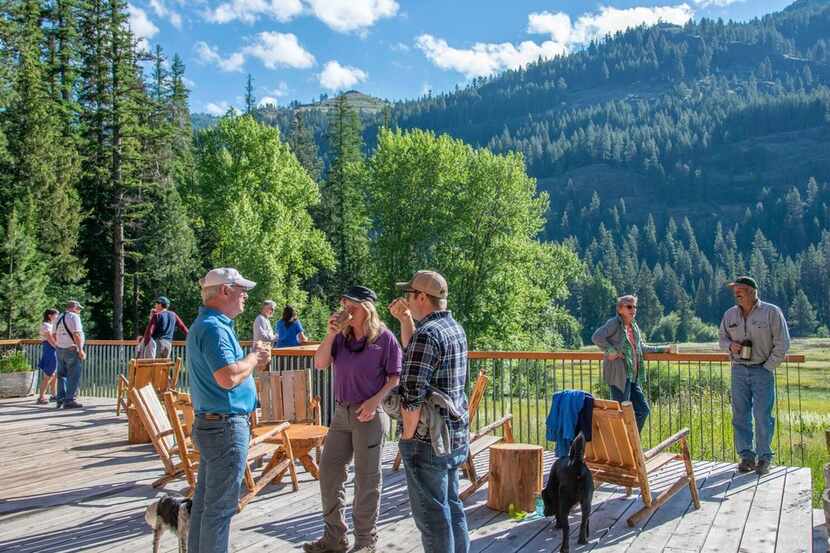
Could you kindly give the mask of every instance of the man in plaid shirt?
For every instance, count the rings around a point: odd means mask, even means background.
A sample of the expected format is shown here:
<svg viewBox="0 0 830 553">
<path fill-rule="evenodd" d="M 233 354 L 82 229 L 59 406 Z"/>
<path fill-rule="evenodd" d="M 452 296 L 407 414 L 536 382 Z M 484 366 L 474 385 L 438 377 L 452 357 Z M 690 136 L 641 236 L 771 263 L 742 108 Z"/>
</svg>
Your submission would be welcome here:
<svg viewBox="0 0 830 553">
<path fill-rule="evenodd" d="M 394 300 L 389 311 L 401 322 L 401 341 L 406 351 L 400 381 L 402 430 L 399 446 L 404 465 L 413 516 L 421 533 L 424 550 L 433 553 L 467 553 L 469 549 L 467 524 L 462 503 L 458 496 L 459 486 L 457 469 L 467 459 L 469 434 L 465 388 L 467 370 L 467 342 L 465 332 L 447 309 L 447 284 L 442 275 L 432 271 L 418 271 L 410 281 L 396 284 L 404 293 L 406 298 Z M 443 456 L 435 455 L 429 435 L 416 434 L 421 408 L 431 389 L 440 390 L 449 396 L 463 415 L 459 420 L 451 419 L 447 410 L 439 409 L 445 420 L 451 437 L 451 453 Z"/>
</svg>

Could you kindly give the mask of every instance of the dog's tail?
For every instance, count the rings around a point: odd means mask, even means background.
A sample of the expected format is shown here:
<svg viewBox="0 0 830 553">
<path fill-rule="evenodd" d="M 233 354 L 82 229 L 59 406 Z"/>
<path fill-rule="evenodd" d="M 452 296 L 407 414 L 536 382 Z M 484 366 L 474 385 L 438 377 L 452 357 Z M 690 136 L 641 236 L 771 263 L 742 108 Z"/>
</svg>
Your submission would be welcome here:
<svg viewBox="0 0 830 553">
<path fill-rule="evenodd" d="M 569 451 L 569 461 L 571 465 L 582 465 L 584 457 L 585 441 L 584 434 L 581 431 L 572 442 Z"/>
</svg>

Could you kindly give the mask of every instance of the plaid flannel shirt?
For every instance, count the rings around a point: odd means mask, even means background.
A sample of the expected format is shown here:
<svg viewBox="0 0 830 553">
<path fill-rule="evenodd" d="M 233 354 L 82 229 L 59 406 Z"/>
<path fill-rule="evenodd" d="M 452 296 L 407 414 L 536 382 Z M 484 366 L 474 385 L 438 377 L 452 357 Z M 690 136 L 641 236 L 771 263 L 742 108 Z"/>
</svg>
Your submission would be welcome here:
<svg viewBox="0 0 830 553">
<path fill-rule="evenodd" d="M 465 414 L 460 420 L 451 420 L 446 409 L 440 409 L 441 414 L 447 422 L 453 451 L 467 443 L 469 439 L 467 405 L 465 387 L 467 376 L 467 341 L 465 331 L 453 318 L 449 311 L 432 312 L 420 322 L 406 349 L 400 381 L 400 389 L 402 408 L 411 410 L 416 409 L 424 403 L 429 388 L 439 389 L 449 395 L 458 410 Z M 415 439 L 431 444 L 431 436 L 415 434 Z M 402 424 L 399 420 L 399 432 L 402 433 Z"/>
</svg>

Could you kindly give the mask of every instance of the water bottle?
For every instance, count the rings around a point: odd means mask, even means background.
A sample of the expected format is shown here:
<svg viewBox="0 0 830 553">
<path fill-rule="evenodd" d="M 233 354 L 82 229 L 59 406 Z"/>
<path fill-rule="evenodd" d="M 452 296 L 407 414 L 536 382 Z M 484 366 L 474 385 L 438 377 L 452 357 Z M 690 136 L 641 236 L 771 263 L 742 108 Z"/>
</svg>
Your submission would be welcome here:
<svg viewBox="0 0 830 553">
<path fill-rule="evenodd" d="M 537 495 L 535 501 L 535 515 L 538 519 L 544 517 L 544 502 L 541 495 Z"/>
</svg>

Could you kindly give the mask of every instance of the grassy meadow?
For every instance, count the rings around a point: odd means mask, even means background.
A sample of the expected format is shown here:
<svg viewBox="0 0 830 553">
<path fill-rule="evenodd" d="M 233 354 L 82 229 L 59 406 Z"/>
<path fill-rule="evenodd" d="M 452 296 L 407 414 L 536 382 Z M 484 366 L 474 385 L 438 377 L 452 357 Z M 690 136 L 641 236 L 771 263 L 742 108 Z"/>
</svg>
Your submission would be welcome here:
<svg viewBox="0 0 830 553">
<path fill-rule="evenodd" d="M 645 387 L 652 411 L 642 435 L 644 448 L 651 447 L 683 427 L 691 428 L 689 444 L 694 459 L 736 461 L 732 432 L 729 394 L 731 369 L 727 363 L 683 362 L 679 363 L 653 362 L 649 364 L 648 380 Z M 777 372 L 776 427 L 773 443 L 776 464 L 811 467 L 813 476 L 813 503 L 819 507 L 821 492 L 824 488 L 823 465 L 830 461 L 824 431 L 830 428 L 830 339 L 795 339 L 790 354 L 805 354 L 806 363 L 779 367 Z M 513 414 L 513 430 L 516 441 L 540 444 L 551 450 L 554 445 L 545 439 L 545 423 L 552 393 L 565 388 L 585 389 L 602 398 L 609 397 L 598 362 L 497 360 L 471 362 L 471 381 L 483 365 L 492 379 L 472 427 L 482 426 L 505 413 Z M 705 344 L 681 344 L 680 353 L 717 351 L 717 343 Z"/>
</svg>

